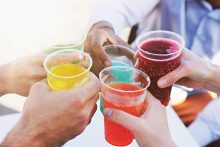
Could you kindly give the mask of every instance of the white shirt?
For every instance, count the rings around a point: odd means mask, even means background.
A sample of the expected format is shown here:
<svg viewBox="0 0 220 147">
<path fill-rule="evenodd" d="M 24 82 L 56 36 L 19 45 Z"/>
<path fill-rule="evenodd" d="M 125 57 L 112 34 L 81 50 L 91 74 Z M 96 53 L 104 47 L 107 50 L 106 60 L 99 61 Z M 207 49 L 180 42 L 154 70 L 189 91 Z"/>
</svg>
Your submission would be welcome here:
<svg viewBox="0 0 220 147">
<path fill-rule="evenodd" d="M 211 5 L 207 2 L 203 0 L 152 0 L 154 1 L 146 0 L 107 0 L 97 5 L 92 13 L 90 17 L 89 23 L 89 27 L 93 24 L 99 21 L 106 21 L 110 22 L 113 26 L 116 34 L 120 34 L 123 29 L 127 27 L 130 27 L 138 23 L 139 25 L 137 32 L 137 36 L 138 36 L 148 31 L 160 29 L 173 31 L 179 34 L 184 38 L 186 43 L 186 47 L 201 57 L 211 61 L 216 64 L 220 64 L 220 41 L 218 41 L 220 37 L 220 9 L 213 9 Z M 132 45 L 133 48 L 137 48 L 134 41 Z"/>
</svg>

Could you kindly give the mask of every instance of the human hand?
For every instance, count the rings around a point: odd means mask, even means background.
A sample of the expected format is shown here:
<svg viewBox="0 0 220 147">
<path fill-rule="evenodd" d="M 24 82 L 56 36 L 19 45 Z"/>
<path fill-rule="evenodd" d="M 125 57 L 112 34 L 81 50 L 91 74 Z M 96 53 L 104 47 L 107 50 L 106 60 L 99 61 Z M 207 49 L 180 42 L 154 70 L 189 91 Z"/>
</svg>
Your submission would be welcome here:
<svg viewBox="0 0 220 147">
<path fill-rule="evenodd" d="M 5 84 L 6 93 L 15 93 L 24 96 L 28 96 L 28 94 L 32 85 L 37 82 L 45 78 L 46 78 L 46 71 L 44 70 L 43 63 L 45 56 L 46 55 L 40 54 L 35 54 L 37 55 L 25 56 L 21 57 L 14 60 L 4 65 L 5 69 L 4 71 L 6 76 Z"/>
<path fill-rule="evenodd" d="M 85 128 L 90 121 L 96 110 L 96 102 L 99 97 L 99 92 L 101 88 L 100 82 L 93 73 L 92 75 L 91 73 L 90 80 L 84 87 L 66 91 L 56 92 L 50 90 L 44 81 L 39 82 L 33 85 L 27 100 L 25 103 L 21 118 L 10 132 L 4 141 L 3 146 L 33 146 L 37 147 L 52 146 L 62 146 L 64 143 L 82 133 Z"/>
<path fill-rule="evenodd" d="M 156 147 L 160 146 L 167 147 L 172 147 L 175 145 L 172 139 L 169 131 L 165 106 L 163 106 L 160 102 L 160 101 L 155 98 L 148 92 L 146 98 L 147 96 L 147 100 L 148 104 L 147 109 L 141 117 L 137 117 L 127 113 L 120 110 L 105 108 L 103 112 L 106 117 L 110 120 L 126 128 L 132 132 L 137 142 L 140 147 Z"/>
<path fill-rule="evenodd" d="M 160 88 L 164 88 L 169 86 L 175 83 L 191 88 L 199 89 L 203 89 L 206 88 L 206 85 L 212 75 L 212 64 L 207 61 L 201 58 L 194 54 L 190 51 L 188 49 L 184 49 L 182 53 L 182 59 L 179 67 L 173 71 L 164 76 L 158 80 L 158 85 Z"/>
<path fill-rule="evenodd" d="M 108 66 L 111 66 L 111 61 L 108 56 L 105 52 L 103 48 L 103 45 L 108 45 L 112 44 L 115 45 L 120 45 L 129 46 L 128 44 L 123 41 L 120 37 L 115 34 L 112 26 L 110 23 L 103 21 L 102 21 L 95 24 L 91 27 L 86 39 L 84 43 L 84 48 L 87 53 L 89 53 L 93 60 L 93 67 L 91 68 L 92 72 L 98 75 L 100 71 L 104 68 Z"/>
</svg>

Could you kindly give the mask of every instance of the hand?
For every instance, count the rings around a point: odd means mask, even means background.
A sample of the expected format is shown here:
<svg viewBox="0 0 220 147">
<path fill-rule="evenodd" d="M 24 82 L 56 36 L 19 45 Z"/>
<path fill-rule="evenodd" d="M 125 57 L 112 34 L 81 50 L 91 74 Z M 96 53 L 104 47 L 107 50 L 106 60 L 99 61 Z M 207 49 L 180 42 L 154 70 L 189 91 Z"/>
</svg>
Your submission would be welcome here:
<svg viewBox="0 0 220 147">
<path fill-rule="evenodd" d="M 89 53 L 93 60 L 93 63 L 92 72 L 98 75 L 100 71 L 104 68 L 108 66 L 111 66 L 111 61 L 108 56 L 103 49 L 103 45 L 111 44 L 118 45 L 123 45 L 128 46 L 128 44 L 126 43 L 119 37 L 115 34 L 111 24 L 107 23 L 109 22 L 101 21 L 103 22 L 99 22 L 93 25 L 90 30 L 84 43 L 85 50 L 88 54 Z"/>
<path fill-rule="evenodd" d="M 158 85 L 160 88 L 164 88 L 169 86 L 175 83 L 191 88 L 199 89 L 203 89 L 206 88 L 206 85 L 209 80 L 211 76 L 212 66 L 208 61 L 204 60 L 191 52 L 187 49 L 184 49 L 182 53 L 182 58 L 180 66 L 178 68 L 164 76 L 158 80 Z"/>
<path fill-rule="evenodd" d="M 15 93 L 23 96 L 27 96 L 29 92 L 32 85 L 37 82 L 45 78 L 46 78 L 46 71 L 44 70 L 43 63 L 45 56 L 46 55 L 40 54 L 35 54 L 37 55 L 27 56 L 21 57 L 10 62 L 4 65 L 6 70 L 5 69 L 6 75 L 6 79 L 5 83 L 6 89 L 6 93 Z"/>
<path fill-rule="evenodd" d="M 166 147 L 170 147 L 174 146 L 174 144 L 171 137 L 168 126 L 167 118 L 165 106 L 163 106 L 160 102 L 160 101 L 155 98 L 148 92 L 147 96 L 147 100 L 148 104 L 147 109 L 143 115 L 139 118 L 122 111 L 113 109 L 105 108 L 103 112 L 106 117 L 112 121 L 121 125 L 129 130 L 133 133 L 135 138 L 137 142 L 140 147 L 157 147 L 161 146 Z"/>
<path fill-rule="evenodd" d="M 64 144 L 64 143 L 82 133 L 85 128 L 90 121 L 96 110 L 96 102 L 99 97 L 99 92 L 101 88 L 101 84 L 95 75 L 91 74 L 90 80 L 84 87 L 71 90 L 67 91 L 55 92 L 51 91 L 46 84 L 42 81 L 32 86 L 28 99 L 25 103 L 21 118 L 18 122 L 10 132 L 4 141 L 3 146 L 33 146 L 37 147 L 52 146 L 60 146 Z"/>
</svg>

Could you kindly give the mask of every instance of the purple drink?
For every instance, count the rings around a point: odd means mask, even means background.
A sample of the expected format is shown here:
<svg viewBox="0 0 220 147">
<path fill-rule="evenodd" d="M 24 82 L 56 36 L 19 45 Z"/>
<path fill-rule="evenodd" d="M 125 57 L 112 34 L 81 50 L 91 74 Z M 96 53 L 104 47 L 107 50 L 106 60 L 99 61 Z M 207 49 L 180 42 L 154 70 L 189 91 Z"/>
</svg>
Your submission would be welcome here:
<svg viewBox="0 0 220 147">
<path fill-rule="evenodd" d="M 170 95 L 172 86 L 167 87 L 162 89 L 158 87 L 157 83 L 160 78 L 170 72 L 177 68 L 180 64 L 181 58 L 181 53 L 182 47 L 184 43 L 183 38 L 178 35 L 174 33 L 165 31 L 155 31 L 153 32 L 147 33 L 147 34 L 143 36 L 143 38 L 138 44 L 139 49 L 138 52 L 138 66 L 137 68 L 145 72 L 149 76 L 151 80 L 151 84 L 148 89 L 156 98 L 160 100 L 163 105 L 167 106 L 169 102 L 170 98 Z M 165 34 L 167 36 L 161 36 L 161 35 Z M 154 37 L 158 35 L 159 35 L 159 37 Z M 172 37 L 173 35 L 177 38 Z M 178 39 L 179 36 L 180 42 Z M 169 37 L 167 37 L 168 34 Z"/>
</svg>

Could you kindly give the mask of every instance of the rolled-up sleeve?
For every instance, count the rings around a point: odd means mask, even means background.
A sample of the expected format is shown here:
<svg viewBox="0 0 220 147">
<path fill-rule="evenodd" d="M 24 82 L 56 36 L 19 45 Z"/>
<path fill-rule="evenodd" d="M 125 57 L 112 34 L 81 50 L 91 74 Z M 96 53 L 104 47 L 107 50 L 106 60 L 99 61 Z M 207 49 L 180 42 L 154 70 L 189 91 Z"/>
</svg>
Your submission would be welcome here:
<svg viewBox="0 0 220 147">
<path fill-rule="evenodd" d="M 203 111 L 199 114 L 197 118 L 188 128 L 192 135 L 199 144 L 200 146 L 204 146 L 218 139 L 220 139 L 220 98 L 217 98 L 208 104 Z"/>
<path fill-rule="evenodd" d="M 95 6 L 93 10 L 89 19 L 87 30 L 95 23 L 101 21 L 107 21 L 111 23 L 116 33 L 119 34 L 124 28 L 133 26 L 133 25 L 137 23 L 147 14 L 158 4 L 159 0 L 149 1 L 151 0 L 107 0 L 102 2 Z"/>
</svg>

